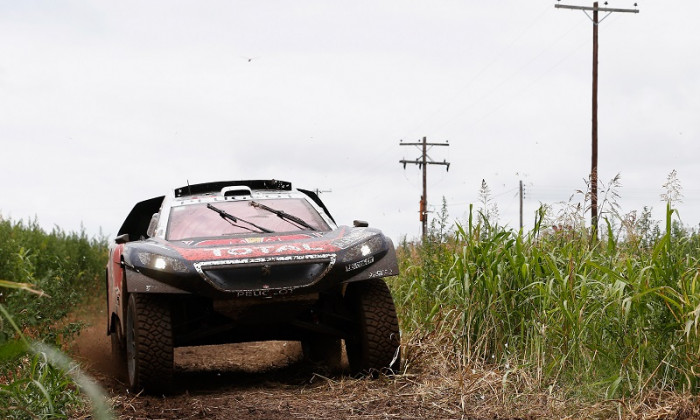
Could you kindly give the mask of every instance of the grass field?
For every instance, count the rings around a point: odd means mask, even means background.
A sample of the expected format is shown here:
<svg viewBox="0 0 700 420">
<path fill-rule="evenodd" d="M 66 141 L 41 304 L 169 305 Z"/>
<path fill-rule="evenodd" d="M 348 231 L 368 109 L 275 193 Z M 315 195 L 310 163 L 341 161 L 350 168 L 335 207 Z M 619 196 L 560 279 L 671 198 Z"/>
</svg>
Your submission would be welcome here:
<svg viewBox="0 0 700 420">
<path fill-rule="evenodd" d="M 93 393 L 89 382 L 80 371 L 79 367 L 58 350 L 80 330 L 81 324 L 63 321 L 67 315 L 99 290 L 103 280 L 104 263 L 106 259 L 106 239 L 89 239 L 85 233 L 66 233 L 57 228 L 47 233 L 35 222 L 15 222 L 0 218 L 0 323 L 0 417 L 11 419 L 36 418 L 66 418 L 71 411 L 86 404 L 84 393 Z"/>
<path fill-rule="evenodd" d="M 435 393 L 442 389 L 459 390 L 462 403 L 486 394 L 469 384 L 501 390 L 498 402 L 507 409 L 524 406 L 518 413 L 529 413 L 527 406 L 553 396 L 564 402 L 557 415 L 586 407 L 595 407 L 605 401 L 637 401 L 646 405 L 651 395 L 682 399 L 699 393 L 698 371 L 700 362 L 700 234 L 675 222 L 675 212 L 669 205 L 664 223 L 655 223 L 648 218 L 602 219 L 600 232 L 594 237 L 583 225 L 553 222 L 542 208 L 533 227 L 523 232 L 492 225 L 488 217 L 472 210 L 467 221 L 451 225 L 444 213 L 436 219 L 425 242 L 398 244 L 402 275 L 389 279 L 401 322 L 407 378 L 426 364 L 442 369 L 441 377 L 427 393 Z M 60 321 L 74 308 L 102 291 L 107 240 L 88 238 L 84 233 L 44 232 L 35 222 L 23 223 L 0 219 L 0 379 L 0 414 L 3 418 L 64 417 L 88 403 L 80 390 L 86 390 L 78 368 L 52 348 L 60 348 L 82 325 Z"/>
<path fill-rule="evenodd" d="M 540 211 L 534 228 L 527 233 L 491 226 L 486 218 L 472 211 L 469 220 L 449 231 L 435 228 L 423 244 L 403 243 L 400 248 L 402 273 L 392 284 L 404 335 L 437 342 L 450 362 L 464 370 L 476 365 L 490 367 L 514 376 L 524 375 L 532 390 L 561 390 L 566 396 L 591 401 L 614 398 L 628 398 L 650 392 L 697 393 L 700 355 L 700 263 L 700 236 L 673 223 L 674 212 L 669 205 L 665 227 L 653 229 L 649 221 L 613 228 L 612 223 L 602 222 L 602 234 L 592 239 L 588 229 L 565 226 L 545 226 L 545 210 Z"/>
</svg>

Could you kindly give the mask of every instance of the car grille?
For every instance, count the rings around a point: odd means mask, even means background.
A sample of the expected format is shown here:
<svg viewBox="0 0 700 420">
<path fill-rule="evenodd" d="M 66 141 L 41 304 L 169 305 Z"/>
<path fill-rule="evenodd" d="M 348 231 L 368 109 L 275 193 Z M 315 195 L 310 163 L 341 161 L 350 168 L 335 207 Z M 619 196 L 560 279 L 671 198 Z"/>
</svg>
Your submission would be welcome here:
<svg viewBox="0 0 700 420">
<path fill-rule="evenodd" d="M 194 264 L 195 268 L 204 279 L 220 290 L 231 292 L 266 290 L 272 291 L 282 289 L 287 290 L 310 286 L 321 280 L 330 270 L 335 262 L 335 254 L 324 254 L 322 255 L 277 257 L 203 262 Z"/>
</svg>

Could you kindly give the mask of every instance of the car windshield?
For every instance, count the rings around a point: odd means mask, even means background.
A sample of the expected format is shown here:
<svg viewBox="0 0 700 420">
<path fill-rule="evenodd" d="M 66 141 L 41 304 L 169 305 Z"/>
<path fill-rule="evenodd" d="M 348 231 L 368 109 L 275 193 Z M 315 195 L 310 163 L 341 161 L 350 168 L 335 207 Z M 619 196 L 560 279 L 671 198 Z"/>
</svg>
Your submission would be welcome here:
<svg viewBox="0 0 700 420">
<path fill-rule="evenodd" d="M 308 229 L 281 217 L 274 213 L 251 205 L 250 201 L 225 201 L 220 202 L 208 203 L 238 220 L 234 223 L 231 219 L 222 217 L 220 213 L 207 207 L 207 203 L 201 203 L 178 206 L 171 209 L 166 238 L 170 240 L 182 240 L 190 238 L 207 237 L 226 235 L 247 234 L 254 232 L 262 233 L 266 230 L 279 233 L 304 230 Z M 293 198 L 291 199 L 269 199 L 256 201 L 275 209 L 300 218 L 316 230 L 323 231 L 329 230 L 328 226 L 312 206 L 304 199 Z M 243 220 L 251 222 L 260 229 L 243 222 Z"/>
</svg>

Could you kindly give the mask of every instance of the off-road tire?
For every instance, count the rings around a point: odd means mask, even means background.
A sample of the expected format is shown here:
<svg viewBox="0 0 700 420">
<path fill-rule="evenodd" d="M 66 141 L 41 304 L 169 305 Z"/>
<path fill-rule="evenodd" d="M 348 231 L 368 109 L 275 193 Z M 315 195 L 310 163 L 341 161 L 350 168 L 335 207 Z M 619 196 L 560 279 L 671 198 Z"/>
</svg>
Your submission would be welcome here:
<svg viewBox="0 0 700 420">
<path fill-rule="evenodd" d="M 346 339 L 346 349 L 351 371 L 355 373 L 364 373 L 375 374 L 379 372 L 389 374 L 397 372 L 400 366 L 400 335 L 394 303 L 388 286 L 381 278 L 349 284 L 345 297 L 346 303 L 355 320 L 356 326 L 353 336 Z"/>
<path fill-rule="evenodd" d="M 123 364 L 125 361 L 125 346 L 124 342 L 120 340 L 117 331 L 111 332 L 110 336 L 111 340 L 111 351 L 112 357 L 115 361 L 119 361 Z"/>
<path fill-rule="evenodd" d="M 142 294 L 130 294 L 128 301 L 127 309 L 126 336 L 127 374 L 129 388 L 134 392 L 144 391 L 148 393 L 166 393 L 170 391 L 172 386 L 174 370 L 174 357 L 172 331 L 172 318 L 170 306 L 165 298 L 156 295 Z"/>
<path fill-rule="evenodd" d="M 339 369 L 341 365 L 342 351 L 342 343 L 340 339 L 332 337 L 320 336 L 314 336 L 302 340 L 302 350 L 305 361 L 315 364 L 325 364 L 329 369 L 334 370 Z"/>
<path fill-rule="evenodd" d="M 115 330 L 110 332 L 112 366 L 114 370 L 113 373 L 117 379 L 124 379 L 127 374 L 126 369 L 126 345 L 124 337 L 120 330 L 121 330 L 120 323 L 118 319 L 113 320 L 113 329 Z"/>
</svg>

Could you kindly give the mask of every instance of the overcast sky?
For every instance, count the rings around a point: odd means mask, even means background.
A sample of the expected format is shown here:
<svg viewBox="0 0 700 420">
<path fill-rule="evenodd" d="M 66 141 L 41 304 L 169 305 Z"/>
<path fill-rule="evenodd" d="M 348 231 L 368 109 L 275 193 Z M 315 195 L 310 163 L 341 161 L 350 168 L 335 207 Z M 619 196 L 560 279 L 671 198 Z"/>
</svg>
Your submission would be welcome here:
<svg viewBox="0 0 700 420">
<path fill-rule="evenodd" d="M 428 200 L 437 209 L 444 195 L 452 218 L 463 218 L 470 203 L 477 203 L 482 178 L 487 182 L 499 210 L 501 223 L 518 228 L 518 180 L 525 182 L 525 225 L 531 227 L 538 204 L 565 201 L 584 185 L 590 169 L 592 23 L 582 11 L 555 9 L 555 0 L 445 1 L 59 1 L 0 1 L 0 215 L 17 221 L 36 217 L 42 226 L 76 230 L 82 225 L 89 234 L 114 235 L 134 203 L 186 184 L 229 179 L 285 179 L 300 187 L 330 191 L 321 194 L 340 225 L 362 218 L 395 238 L 420 236 L 418 209 L 422 174 L 415 164 L 403 168 L 398 160 L 419 158 L 419 149 L 398 142 L 449 141 L 450 147 L 434 147 L 429 154 L 434 161 L 451 161 L 450 171 L 436 164 L 428 169 Z M 600 24 L 599 169 L 602 182 L 621 174 L 620 203 L 624 212 L 652 206 L 661 219 L 663 185 L 670 171 L 677 170 L 684 198 L 679 208 L 682 221 L 694 227 L 700 223 L 700 31 L 700 1 L 641 1 L 638 14 L 614 12 Z M 634 8 L 633 1 L 609 0 L 609 7 Z M 571 4 L 591 6 L 593 1 L 567 1 Z"/>
</svg>

